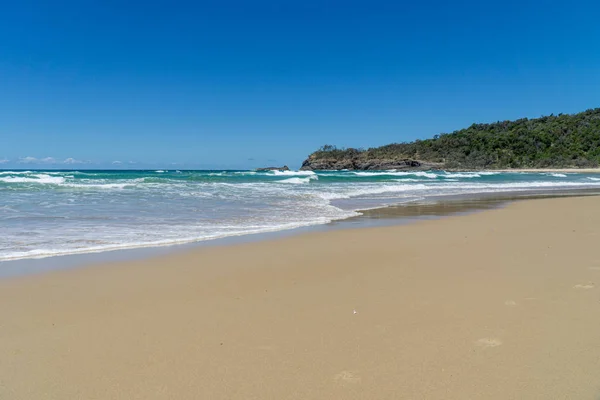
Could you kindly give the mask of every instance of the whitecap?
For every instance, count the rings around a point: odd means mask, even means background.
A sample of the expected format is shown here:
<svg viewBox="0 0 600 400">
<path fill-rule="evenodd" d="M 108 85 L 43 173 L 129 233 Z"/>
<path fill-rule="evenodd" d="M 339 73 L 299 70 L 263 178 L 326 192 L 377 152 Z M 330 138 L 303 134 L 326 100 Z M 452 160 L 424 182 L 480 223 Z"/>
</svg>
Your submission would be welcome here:
<svg viewBox="0 0 600 400">
<path fill-rule="evenodd" d="M 444 178 L 474 178 L 481 177 L 481 174 L 472 172 L 462 173 L 451 173 L 447 172 L 443 175 L 440 175 Z"/>
<path fill-rule="evenodd" d="M 483 176 L 483 175 L 487 176 L 496 175 L 500 174 L 502 172 L 485 171 L 480 171 L 476 172 L 476 173 Z"/>
<path fill-rule="evenodd" d="M 27 174 L 31 174 L 34 172 L 30 171 L 0 171 L 0 175 L 16 175 Z"/>
<path fill-rule="evenodd" d="M 316 175 L 316 173 L 312 171 L 286 171 L 273 170 L 266 173 L 278 176 L 307 176 Z"/>
<path fill-rule="evenodd" d="M 358 171 L 353 171 L 352 174 L 363 177 L 384 176 L 414 176 L 425 177 L 431 179 L 435 179 L 438 175 L 434 173 L 430 172 L 420 171 L 409 172 L 405 172 L 390 170 L 391 171 L 377 172 Z"/>
<path fill-rule="evenodd" d="M 129 186 L 134 186 L 136 183 L 123 183 L 101 184 L 95 184 L 73 183 L 65 183 L 60 186 L 75 188 L 88 189 L 123 189 Z"/>
<path fill-rule="evenodd" d="M 65 182 L 65 177 L 53 177 L 49 175 L 45 174 L 37 174 L 30 177 L 0 177 L 0 182 L 11 183 L 24 183 L 47 184 L 61 184 Z"/>
<path fill-rule="evenodd" d="M 294 178 L 290 178 L 279 181 L 277 183 L 296 184 L 304 184 L 309 183 L 311 179 L 310 177 L 302 178 L 296 177 L 292 177 Z"/>
<path fill-rule="evenodd" d="M 423 184 L 400 184 L 396 185 L 387 185 L 371 186 L 354 190 L 342 192 L 324 192 L 316 193 L 316 195 L 324 199 L 329 200 L 344 199 L 389 193 L 412 192 L 422 190 L 434 189 L 434 187 L 427 186 Z"/>
</svg>

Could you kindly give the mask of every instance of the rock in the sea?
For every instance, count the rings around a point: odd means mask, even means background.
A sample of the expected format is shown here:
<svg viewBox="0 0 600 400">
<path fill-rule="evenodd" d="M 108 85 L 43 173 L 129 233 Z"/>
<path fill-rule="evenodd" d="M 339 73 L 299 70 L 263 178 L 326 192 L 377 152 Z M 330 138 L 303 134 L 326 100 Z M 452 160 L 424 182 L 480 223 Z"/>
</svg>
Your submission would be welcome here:
<svg viewBox="0 0 600 400">
<path fill-rule="evenodd" d="M 286 165 L 285 165 L 281 167 L 271 167 L 257 168 L 256 171 L 258 172 L 277 171 L 288 171 L 290 170 L 288 166 Z"/>
</svg>

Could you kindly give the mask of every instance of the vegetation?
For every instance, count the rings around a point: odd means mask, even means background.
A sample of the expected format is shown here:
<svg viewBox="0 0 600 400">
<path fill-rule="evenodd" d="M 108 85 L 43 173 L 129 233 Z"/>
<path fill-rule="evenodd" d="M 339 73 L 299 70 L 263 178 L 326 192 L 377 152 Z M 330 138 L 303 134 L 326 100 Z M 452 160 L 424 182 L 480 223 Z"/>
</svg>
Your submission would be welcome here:
<svg viewBox="0 0 600 400">
<path fill-rule="evenodd" d="M 505 121 L 488 124 L 474 124 L 467 128 L 447 134 L 436 135 L 435 138 L 405 143 L 397 143 L 365 150 L 352 148 L 340 149 L 330 145 L 323 146 L 309 157 L 310 161 L 329 160 L 394 160 L 409 159 L 442 164 L 448 168 L 485 169 L 518 168 L 599 167 L 600 159 L 600 107 L 571 115 L 566 114 L 552 115 L 534 119 L 525 118 L 514 121 Z"/>
</svg>

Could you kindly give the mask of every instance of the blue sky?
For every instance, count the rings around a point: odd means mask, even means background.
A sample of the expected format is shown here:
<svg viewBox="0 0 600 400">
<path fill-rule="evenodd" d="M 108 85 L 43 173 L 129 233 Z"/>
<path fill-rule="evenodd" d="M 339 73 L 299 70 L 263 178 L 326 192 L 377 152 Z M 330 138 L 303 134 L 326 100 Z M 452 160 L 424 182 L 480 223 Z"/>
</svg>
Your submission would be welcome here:
<svg viewBox="0 0 600 400">
<path fill-rule="evenodd" d="M 34 1 L 23 0 L 3 4 L 0 16 L 0 168 L 249 168 L 280 163 L 298 167 L 305 156 L 324 143 L 361 148 L 421 138 L 483 122 L 559 113 L 570 113 L 600 106 L 600 4 L 588 0 L 568 3 L 551 1 L 411 1 L 246 1 L 194 2 Z"/>
</svg>

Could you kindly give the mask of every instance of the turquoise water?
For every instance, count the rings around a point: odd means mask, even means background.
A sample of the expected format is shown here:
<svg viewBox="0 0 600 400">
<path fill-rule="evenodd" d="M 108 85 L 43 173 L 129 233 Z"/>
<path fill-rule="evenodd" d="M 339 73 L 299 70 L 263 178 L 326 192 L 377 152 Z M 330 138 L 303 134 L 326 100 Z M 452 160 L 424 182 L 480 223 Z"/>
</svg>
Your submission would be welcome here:
<svg viewBox="0 0 600 400">
<path fill-rule="evenodd" d="M 378 171 L 369 172 L 349 171 L 318 172 L 186 171 L 0 171 L 0 261 L 118 249 L 186 243 L 245 234 L 275 231 L 326 223 L 359 215 L 357 210 L 394 204 L 419 201 L 438 196 L 517 192 L 600 188 L 600 174 L 587 174 L 470 172 L 458 173 L 439 171 L 413 172 Z"/>
</svg>

